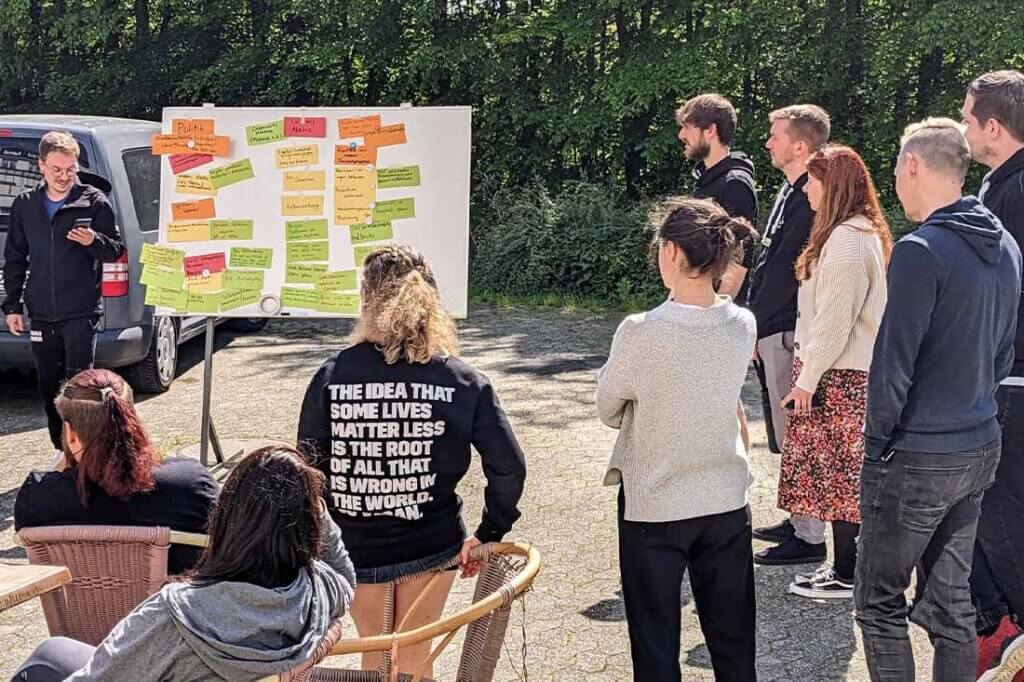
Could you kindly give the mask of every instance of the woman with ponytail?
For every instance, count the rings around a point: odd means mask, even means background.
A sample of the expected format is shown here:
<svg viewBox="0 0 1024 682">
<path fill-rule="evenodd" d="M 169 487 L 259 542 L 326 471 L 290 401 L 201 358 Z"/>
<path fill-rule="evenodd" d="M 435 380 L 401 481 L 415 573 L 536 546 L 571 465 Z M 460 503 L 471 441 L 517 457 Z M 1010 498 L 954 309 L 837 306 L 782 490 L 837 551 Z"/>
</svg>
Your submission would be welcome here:
<svg viewBox="0 0 1024 682">
<path fill-rule="evenodd" d="M 525 459 L 489 380 L 455 356 L 459 353 L 455 324 L 443 307 L 434 275 L 422 255 L 410 247 L 394 245 L 372 252 L 364 262 L 361 285 L 362 314 L 346 348 L 323 364 L 310 383 L 301 408 L 297 439 L 301 450 L 327 476 L 326 505 L 342 532 L 356 570 L 357 588 L 351 611 L 361 637 L 378 634 L 383 630 L 385 583 L 396 582 L 397 624 L 431 581 L 431 571 L 459 562 L 464 577 L 474 576 L 479 567 L 469 560 L 469 550 L 480 543 L 501 540 L 521 513 L 517 508 L 525 480 Z M 469 469 L 472 447 L 478 451 L 486 481 L 483 512 L 477 529 L 467 537 L 456 487 Z M 446 570 L 405 627 L 414 628 L 440 617 L 455 575 Z M 403 673 L 414 673 L 430 653 L 430 642 L 404 650 L 396 666 Z M 364 654 L 363 669 L 375 669 L 379 663 L 379 654 Z"/>
<path fill-rule="evenodd" d="M 670 299 L 651 311 L 626 317 L 615 333 L 607 363 L 599 373 L 596 400 L 601 421 L 619 431 L 604 483 L 618 487 L 618 524 L 620 569 L 635 680 L 680 680 L 680 590 L 687 569 L 716 679 L 722 682 L 752 682 L 755 678 L 755 606 L 750 515 L 746 492 L 752 481 L 736 408 L 756 339 L 754 316 L 716 291 L 716 284 L 733 259 L 741 243 L 754 232 L 743 218 L 732 218 L 709 199 L 670 199 L 655 216 L 657 263 Z"/>
<path fill-rule="evenodd" d="M 119 375 L 107 369 L 91 369 L 80 372 L 65 383 L 55 400 L 56 409 L 63 422 L 63 458 L 53 472 L 32 472 L 23 483 L 15 502 L 15 528 L 60 525 L 168 526 L 175 530 L 204 533 L 218 494 L 218 487 L 212 476 L 194 459 L 170 458 L 161 462 L 147 435 L 134 406 L 131 388 Z M 169 573 L 180 573 L 191 567 L 199 557 L 198 550 L 172 545 L 169 556 Z"/>
</svg>

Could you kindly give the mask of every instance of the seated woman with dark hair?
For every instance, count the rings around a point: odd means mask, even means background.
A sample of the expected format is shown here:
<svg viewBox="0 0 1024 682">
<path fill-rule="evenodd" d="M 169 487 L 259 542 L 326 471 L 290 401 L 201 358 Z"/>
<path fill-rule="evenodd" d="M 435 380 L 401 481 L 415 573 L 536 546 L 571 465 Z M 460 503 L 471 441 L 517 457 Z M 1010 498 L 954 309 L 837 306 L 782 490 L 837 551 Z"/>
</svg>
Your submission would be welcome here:
<svg viewBox="0 0 1024 682">
<path fill-rule="evenodd" d="M 13 679 L 29 682 L 41 680 L 253 680 L 286 672 L 309 660 L 335 620 L 345 613 L 354 595 L 355 573 L 338 529 L 322 502 L 324 477 L 289 447 L 270 445 L 246 456 L 229 475 L 210 523 L 209 544 L 194 571 L 164 587 L 133 610 L 97 648 L 66 638 L 51 638 L 39 646 Z"/>
<path fill-rule="evenodd" d="M 204 533 L 218 494 L 218 484 L 198 461 L 186 458 L 169 458 L 161 462 L 147 435 L 134 406 L 132 390 L 126 381 L 114 372 L 103 369 L 90 369 L 77 374 L 63 386 L 54 403 L 63 421 L 63 461 L 58 464 L 58 471 L 30 473 L 18 493 L 14 509 L 15 529 L 38 526 L 77 525 L 165 526 L 180 531 Z M 168 570 L 171 574 L 181 573 L 194 565 L 199 556 L 199 549 L 172 545 L 169 553 Z"/>
</svg>

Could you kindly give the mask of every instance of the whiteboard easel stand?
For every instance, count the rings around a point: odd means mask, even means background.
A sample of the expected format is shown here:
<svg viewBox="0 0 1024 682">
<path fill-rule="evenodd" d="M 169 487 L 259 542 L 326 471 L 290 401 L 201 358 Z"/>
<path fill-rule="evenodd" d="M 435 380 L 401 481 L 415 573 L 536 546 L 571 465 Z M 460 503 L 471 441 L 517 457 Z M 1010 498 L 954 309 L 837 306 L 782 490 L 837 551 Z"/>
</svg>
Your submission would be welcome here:
<svg viewBox="0 0 1024 682">
<path fill-rule="evenodd" d="M 201 464 L 208 467 L 208 455 L 209 447 L 212 443 L 215 457 L 218 465 L 223 465 L 225 460 L 212 418 L 210 409 L 213 373 L 213 355 L 215 328 L 214 317 L 208 316 L 206 320 L 203 388 L 202 405 L 200 457 Z"/>
</svg>

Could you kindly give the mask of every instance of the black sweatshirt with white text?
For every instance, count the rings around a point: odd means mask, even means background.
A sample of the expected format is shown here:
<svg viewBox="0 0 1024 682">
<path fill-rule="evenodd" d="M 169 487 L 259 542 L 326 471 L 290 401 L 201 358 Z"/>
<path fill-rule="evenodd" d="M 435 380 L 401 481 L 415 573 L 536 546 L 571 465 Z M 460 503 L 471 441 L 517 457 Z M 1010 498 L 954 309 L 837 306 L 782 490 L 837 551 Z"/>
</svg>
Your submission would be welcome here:
<svg viewBox="0 0 1024 682">
<path fill-rule="evenodd" d="M 525 458 L 488 379 L 455 357 L 436 357 L 424 364 L 401 361 L 389 365 L 373 344 L 363 342 L 342 351 L 323 364 L 310 383 L 301 408 L 297 440 L 300 449 L 309 455 L 326 477 L 325 499 L 357 568 L 372 568 L 407 562 L 437 554 L 463 542 L 465 535 L 457 486 L 469 469 L 472 445 L 479 452 L 486 481 L 482 519 L 474 534 L 481 542 L 502 540 L 520 514 L 517 507 L 525 481 Z"/>
</svg>

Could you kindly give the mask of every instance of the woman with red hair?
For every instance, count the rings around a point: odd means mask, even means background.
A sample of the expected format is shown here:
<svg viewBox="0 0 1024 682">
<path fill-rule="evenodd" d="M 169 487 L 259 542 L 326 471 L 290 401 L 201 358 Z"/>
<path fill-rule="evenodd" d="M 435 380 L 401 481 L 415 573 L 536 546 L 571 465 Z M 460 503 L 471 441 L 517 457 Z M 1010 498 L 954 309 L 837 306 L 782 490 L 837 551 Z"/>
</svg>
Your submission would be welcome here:
<svg viewBox="0 0 1024 682">
<path fill-rule="evenodd" d="M 91 369 L 80 372 L 65 383 L 55 400 L 55 406 L 63 422 L 63 458 L 55 472 L 31 472 L 22 486 L 15 501 L 15 528 L 60 525 L 104 525 L 167 526 L 179 531 L 206 532 L 207 522 L 219 492 L 217 483 L 201 464 L 192 459 L 171 457 L 162 462 L 150 442 L 134 406 L 131 387 L 119 375 L 106 369 Z M 170 573 L 181 573 L 191 567 L 200 556 L 197 550 L 172 545 L 169 555 L 168 569 Z"/>
<path fill-rule="evenodd" d="M 862 433 L 866 416 L 867 378 L 877 331 L 886 305 L 886 267 L 892 248 L 892 237 L 867 167 L 853 148 L 828 144 L 807 160 L 808 180 L 804 188 L 816 217 L 807 244 L 794 266 L 799 283 L 793 387 L 782 403 L 791 413 L 782 457 L 778 506 L 791 513 L 832 522 L 834 561 L 811 573 L 798 574 L 789 588 L 791 593 L 814 598 L 852 598 L 857 536 L 859 529 L 859 480 L 864 450 Z M 764 552 L 783 559 L 788 547 L 785 543 Z M 803 542 L 793 537 L 788 543 Z"/>
</svg>

